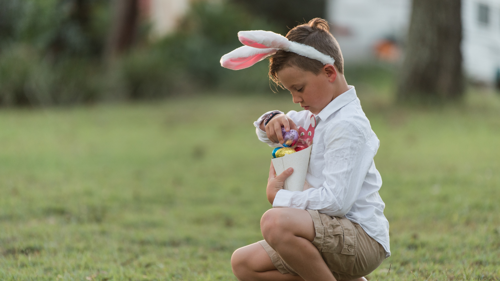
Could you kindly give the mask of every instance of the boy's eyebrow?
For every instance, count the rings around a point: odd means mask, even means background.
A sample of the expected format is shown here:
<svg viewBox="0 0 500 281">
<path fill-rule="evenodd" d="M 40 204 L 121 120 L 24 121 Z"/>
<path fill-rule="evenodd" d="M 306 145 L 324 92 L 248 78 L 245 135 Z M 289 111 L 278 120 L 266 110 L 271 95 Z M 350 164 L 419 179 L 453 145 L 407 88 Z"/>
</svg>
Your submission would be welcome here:
<svg viewBox="0 0 500 281">
<path fill-rule="evenodd" d="M 295 84 L 291 86 L 290 86 L 290 88 L 286 87 L 286 86 L 282 84 L 285 89 L 286 90 L 291 92 L 291 90 L 289 89 L 292 88 L 296 90 L 297 90 L 296 85 Z"/>
<path fill-rule="evenodd" d="M 289 88 L 293 88 L 298 89 L 298 85 L 302 84 L 300 83 L 296 83 L 289 86 L 291 87 L 287 87 L 282 83 L 281 83 L 283 87 L 287 90 L 289 90 Z"/>
</svg>

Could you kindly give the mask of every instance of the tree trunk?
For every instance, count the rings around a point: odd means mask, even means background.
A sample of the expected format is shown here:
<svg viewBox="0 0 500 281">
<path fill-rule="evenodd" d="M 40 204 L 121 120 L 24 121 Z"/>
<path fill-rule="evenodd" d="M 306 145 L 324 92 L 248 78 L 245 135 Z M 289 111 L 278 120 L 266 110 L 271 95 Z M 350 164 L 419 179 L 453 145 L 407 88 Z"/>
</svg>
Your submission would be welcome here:
<svg viewBox="0 0 500 281">
<path fill-rule="evenodd" d="M 452 101 L 461 99 L 464 92 L 464 79 L 462 67 L 462 58 L 461 47 L 462 35 L 461 0 L 413 0 L 411 20 L 409 30 L 407 47 L 397 94 L 397 100 L 401 103 L 428 103 Z"/>
<path fill-rule="evenodd" d="M 107 48 L 107 56 L 108 60 L 112 60 L 120 54 L 129 49 L 133 42 L 136 32 L 139 14 L 138 7 L 138 0 L 113 0 L 113 21 L 108 39 Z"/>
</svg>

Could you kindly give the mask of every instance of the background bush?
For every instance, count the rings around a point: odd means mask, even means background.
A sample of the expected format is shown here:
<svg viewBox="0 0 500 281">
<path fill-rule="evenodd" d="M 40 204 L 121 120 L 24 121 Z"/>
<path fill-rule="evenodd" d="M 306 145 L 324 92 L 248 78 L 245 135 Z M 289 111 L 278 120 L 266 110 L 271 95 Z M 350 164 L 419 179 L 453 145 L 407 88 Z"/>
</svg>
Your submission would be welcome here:
<svg viewBox="0 0 500 281">
<path fill-rule="evenodd" d="M 192 4 L 191 9 L 180 23 L 176 32 L 156 41 L 148 40 L 148 24 L 143 19 L 137 30 L 133 47 L 113 60 L 106 60 L 106 43 L 111 25 L 111 6 L 107 1 L 87 0 L 52 0 L 42 1 L 30 0 L 20 1 L 0 0 L 0 62 L 0 106 L 31 106 L 70 105 L 121 100 L 147 100 L 199 93 L 220 92 L 238 95 L 265 93 L 278 90 L 267 78 L 268 64 L 267 59 L 250 68 L 239 71 L 228 70 L 220 66 L 220 57 L 242 45 L 236 36 L 239 30 L 271 30 L 286 34 L 285 20 L 270 22 L 262 19 L 252 10 L 237 1 L 227 2 L 198 1 Z M 369 73 L 389 74 L 382 65 L 366 67 L 346 67 L 348 81 L 356 86 Z M 318 2 L 314 4 L 309 11 L 302 11 L 308 15 L 317 12 Z M 372 80 L 375 84 L 379 79 L 374 76 Z"/>
<path fill-rule="evenodd" d="M 106 34 L 109 24 L 107 15 L 109 6 L 106 2 L 94 0 L 80 1 L 68 0 L 64 1 L 54 0 L 41 1 L 31 0 L 18 1 L 0 0 L 0 57 L 0 105 L 7 106 L 78 104 L 97 100 L 104 92 L 100 81 L 104 71 L 101 60 L 105 45 Z M 83 5 L 83 9 L 74 9 L 78 2 Z"/>
<path fill-rule="evenodd" d="M 193 4 L 192 8 L 181 23 L 177 32 L 153 44 L 146 45 L 133 51 L 122 59 L 117 69 L 127 97 L 134 99 L 143 98 L 153 98 L 177 95 L 188 92 L 213 90 L 243 93 L 264 91 L 269 92 L 269 83 L 267 77 L 267 65 L 264 61 L 255 67 L 237 72 L 225 69 L 220 66 L 220 60 L 221 56 L 242 45 L 237 39 L 237 32 L 241 30 L 266 29 L 273 29 L 270 24 L 245 12 L 239 7 L 230 3 L 216 3 L 198 2 Z"/>
<path fill-rule="evenodd" d="M 30 106 L 67 105 L 97 102 L 105 100 L 130 100 L 153 99 L 210 91 L 237 93 L 268 93 L 267 62 L 262 62 L 251 68 L 236 72 L 222 68 L 219 63 L 221 56 L 242 45 L 237 38 L 237 31 L 254 29 L 277 30 L 271 24 L 246 12 L 238 5 L 226 2 L 195 2 L 180 24 L 177 32 L 157 41 L 147 40 L 147 24 L 143 21 L 138 29 L 134 47 L 110 63 L 105 58 L 106 42 L 110 25 L 111 6 L 106 2 L 94 0 L 78 1 L 74 0 L 22 1 L 0 0 L 3 8 L 0 12 L 0 84 L 0 106 Z"/>
</svg>

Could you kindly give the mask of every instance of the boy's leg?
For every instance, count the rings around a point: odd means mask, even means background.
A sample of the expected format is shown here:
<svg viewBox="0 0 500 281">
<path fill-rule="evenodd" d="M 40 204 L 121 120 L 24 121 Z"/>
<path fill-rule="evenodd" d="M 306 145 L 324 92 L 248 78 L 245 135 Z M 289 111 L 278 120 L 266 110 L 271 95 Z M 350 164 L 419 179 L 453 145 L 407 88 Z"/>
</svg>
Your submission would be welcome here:
<svg viewBox="0 0 500 281">
<path fill-rule="evenodd" d="M 309 213 L 304 210 L 289 208 L 274 208 L 267 211 L 263 216 L 261 220 L 261 230 L 265 240 L 281 257 L 290 266 L 305 280 L 336 280 L 332 273 L 324 261 L 319 251 L 312 243 L 315 237 L 315 231 L 313 222 Z"/>
<path fill-rule="evenodd" d="M 240 281 L 248 280 L 277 281 L 303 281 L 302 277 L 289 274 L 283 274 L 279 272 L 273 264 L 269 256 L 261 244 L 258 242 L 238 249 L 232 254 L 231 263 L 233 272 Z"/>
</svg>

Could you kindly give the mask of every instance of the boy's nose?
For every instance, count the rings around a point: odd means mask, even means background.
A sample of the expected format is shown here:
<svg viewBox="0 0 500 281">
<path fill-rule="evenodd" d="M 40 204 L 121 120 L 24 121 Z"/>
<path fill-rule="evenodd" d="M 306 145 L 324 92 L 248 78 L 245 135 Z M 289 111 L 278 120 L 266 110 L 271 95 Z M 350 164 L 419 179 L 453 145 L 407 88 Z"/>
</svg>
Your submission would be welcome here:
<svg viewBox="0 0 500 281">
<path fill-rule="evenodd" d="M 302 102 L 302 99 L 300 97 L 296 96 L 292 96 L 293 102 L 293 103 L 297 103 L 295 104 Z"/>
</svg>

